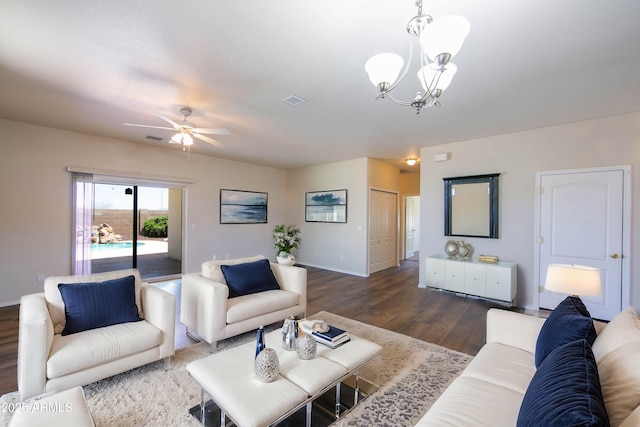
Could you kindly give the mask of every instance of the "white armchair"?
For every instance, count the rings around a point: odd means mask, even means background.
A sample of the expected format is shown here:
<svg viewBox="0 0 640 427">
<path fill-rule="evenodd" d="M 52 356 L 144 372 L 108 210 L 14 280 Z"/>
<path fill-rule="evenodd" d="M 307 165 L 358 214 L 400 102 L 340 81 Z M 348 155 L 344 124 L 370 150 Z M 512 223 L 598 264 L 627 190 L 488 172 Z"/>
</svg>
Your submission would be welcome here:
<svg viewBox="0 0 640 427">
<path fill-rule="evenodd" d="M 180 320 L 187 328 L 187 333 L 205 341 L 210 344 L 212 350 L 216 348 L 217 341 L 232 337 L 257 328 L 262 325 L 268 325 L 283 320 L 290 315 L 305 314 L 307 305 L 307 271 L 303 268 L 270 263 L 270 267 L 280 288 L 276 290 L 268 290 L 256 293 L 229 298 L 229 290 L 221 270 L 221 265 L 235 265 L 265 259 L 261 256 L 231 260 L 209 261 L 202 264 L 202 273 L 185 274 L 182 278 L 181 309 Z"/>
<path fill-rule="evenodd" d="M 91 383 L 157 360 L 168 359 L 175 351 L 175 296 L 154 286 L 141 282 L 139 272 L 135 269 L 130 269 L 84 276 L 68 276 L 50 277 L 45 280 L 45 292 L 23 296 L 20 303 L 18 357 L 18 386 L 22 400 L 47 392 L 59 391 Z M 58 287 L 59 283 L 78 283 L 99 282 L 131 276 L 135 278 L 135 301 L 141 321 L 116 324 L 66 335 L 61 334 L 65 324 L 65 306 Z"/>
</svg>

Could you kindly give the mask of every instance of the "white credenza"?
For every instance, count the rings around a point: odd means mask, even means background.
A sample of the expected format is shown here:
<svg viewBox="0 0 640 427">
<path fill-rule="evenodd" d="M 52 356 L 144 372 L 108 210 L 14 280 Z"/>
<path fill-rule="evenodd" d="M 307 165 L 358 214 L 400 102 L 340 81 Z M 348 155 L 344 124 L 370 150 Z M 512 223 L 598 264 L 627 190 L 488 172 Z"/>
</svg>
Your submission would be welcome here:
<svg viewBox="0 0 640 427">
<path fill-rule="evenodd" d="M 513 304 L 517 289 L 517 267 L 515 263 L 502 261 L 495 263 L 482 263 L 473 258 L 463 259 L 452 259 L 445 255 L 434 255 L 426 258 L 426 286 L 480 297 L 495 300 L 507 302 Z"/>
</svg>

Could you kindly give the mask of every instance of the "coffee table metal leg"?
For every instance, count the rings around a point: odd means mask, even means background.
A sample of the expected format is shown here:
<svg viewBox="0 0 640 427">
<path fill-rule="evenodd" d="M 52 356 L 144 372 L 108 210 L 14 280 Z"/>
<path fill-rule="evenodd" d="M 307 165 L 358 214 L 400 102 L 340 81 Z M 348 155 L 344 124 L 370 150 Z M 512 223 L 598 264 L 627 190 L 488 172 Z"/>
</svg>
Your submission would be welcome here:
<svg viewBox="0 0 640 427">
<path fill-rule="evenodd" d="M 357 370 L 355 373 L 355 381 L 354 400 L 354 407 L 357 406 L 359 398 L 359 391 L 360 393 L 359 386 L 359 373 Z"/>
<path fill-rule="evenodd" d="M 341 392 L 341 382 L 338 382 L 336 385 L 335 407 L 335 417 L 337 420 L 340 416 L 340 412 Z"/>
<path fill-rule="evenodd" d="M 204 427 L 206 427 L 206 419 L 205 414 L 206 416 L 205 403 L 206 405 L 205 398 L 205 392 L 203 388 L 201 388 L 201 401 L 200 405 L 201 411 L 201 422 L 203 426 Z"/>
<path fill-rule="evenodd" d="M 312 402 L 308 402 L 306 406 L 306 427 L 311 427 L 311 423 L 312 407 Z"/>
</svg>

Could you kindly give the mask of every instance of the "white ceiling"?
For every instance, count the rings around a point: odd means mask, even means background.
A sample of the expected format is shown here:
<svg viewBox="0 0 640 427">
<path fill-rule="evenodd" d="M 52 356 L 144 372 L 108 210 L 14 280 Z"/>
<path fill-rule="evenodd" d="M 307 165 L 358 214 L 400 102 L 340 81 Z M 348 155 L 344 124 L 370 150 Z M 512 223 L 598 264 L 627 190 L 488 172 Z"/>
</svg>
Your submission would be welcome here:
<svg viewBox="0 0 640 427">
<path fill-rule="evenodd" d="M 427 146 L 636 111 L 640 111 L 640 0 L 494 0 L 486 3 L 475 0 L 424 1 L 423 12 L 437 18 L 451 13 L 466 16 L 472 29 L 455 61 L 459 71 L 441 99 L 442 107 L 426 109 L 417 117 L 411 108 L 398 106 L 387 100 L 373 100 L 377 94 L 364 71 L 364 62 L 377 52 L 392 51 L 407 57 L 409 37 L 404 28 L 417 11 L 413 0 L 250 0 L 246 1 L 200 0 L 122 0 L 84 1 L 0 0 L 0 118 L 176 149 L 166 142 L 173 132 L 123 126 L 124 122 L 163 126 L 167 124 L 151 113 L 156 112 L 181 120 L 179 109 L 186 104 L 195 110 L 189 121 L 200 127 L 225 127 L 232 135 L 215 137 L 227 147 L 219 148 L 197 140 L 192 150 L 203 154 L 287 169 L 363 157 L 379 158 L 392 162 L 419 155 L 419 148 Z M 414 68 L 395 92 L 403 99 L 412 99 L 418 89 Z M 294 108 L 280 101 L 293 94 L 309 101 Z M 148 134 L 164 138 L 161 142 L 144 139 Z"/>
</svg>

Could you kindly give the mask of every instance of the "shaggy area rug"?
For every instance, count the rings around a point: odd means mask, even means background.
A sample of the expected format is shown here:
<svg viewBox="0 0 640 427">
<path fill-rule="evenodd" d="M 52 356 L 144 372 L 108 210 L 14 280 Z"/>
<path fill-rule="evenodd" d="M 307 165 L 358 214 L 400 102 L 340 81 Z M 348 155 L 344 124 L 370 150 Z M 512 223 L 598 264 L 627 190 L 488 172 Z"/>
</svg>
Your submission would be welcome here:
<svg viewBox="0 0 640 427">
<path fill-rule="evenodd" d="M 320 312 L 309 319 L 322 319 L 355 335 L 379 344 L 383 347 L 379 375 L 379 389 L 333 425 L 338 426 L 411 426 L 417 422 L 449 384 L 471 360 L 471 356 L 380 328 L 325 312 Z M 162 362 L 156 362 L 83 387 L 88 404 L 97 426 L 199 426 L 199 422 L 189 414 L 188 409 L 200 403 L 200 388 L 187 374 L 186 365 L 190 362 L 210 355 L 208 345 L 198 344 L 177 351 L 172 360 L 172 369 L 164 371 Z M 218 352 L 255 339 L 255 333 L 247 333 L 218 343 Z"/>
</svg>

